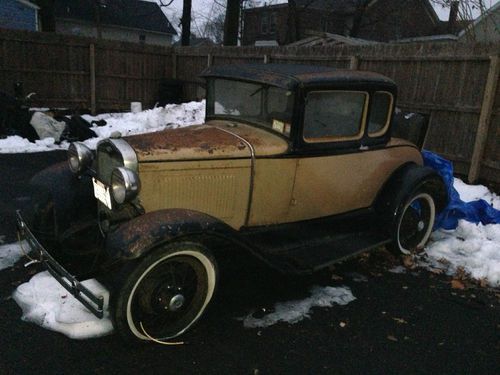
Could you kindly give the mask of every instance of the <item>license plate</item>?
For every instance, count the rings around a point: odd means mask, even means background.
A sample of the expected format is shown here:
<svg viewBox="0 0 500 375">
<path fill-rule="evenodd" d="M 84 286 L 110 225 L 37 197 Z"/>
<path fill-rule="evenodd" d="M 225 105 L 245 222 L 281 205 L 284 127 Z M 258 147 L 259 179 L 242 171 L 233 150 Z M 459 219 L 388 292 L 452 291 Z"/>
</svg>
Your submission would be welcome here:
<svg viewBox="0 0 500 375">
<path fill-rule="evenodd" d="M 94 196 L 107 207 L 112 210 L 112 205 L 110 192 L 109 191 L 109 187 L 104 184 L 98 180 L 94 178 L 93 179 Z"/>
</svg>

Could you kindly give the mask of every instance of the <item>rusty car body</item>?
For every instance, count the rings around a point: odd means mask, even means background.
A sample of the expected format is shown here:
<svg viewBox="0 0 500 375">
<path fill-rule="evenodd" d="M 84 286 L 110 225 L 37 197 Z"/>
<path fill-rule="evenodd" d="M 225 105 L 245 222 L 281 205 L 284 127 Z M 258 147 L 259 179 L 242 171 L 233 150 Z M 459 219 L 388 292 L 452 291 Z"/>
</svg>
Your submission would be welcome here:
<svg viewBox="0 0 500 375">
<path fill-rule="evenodd" d="M 441 179 L 434 171 L 424 166 L 419 148 L 405 140 L 390 137 L 397 92 L 395 82 L 377 73 L 338 70 L 327 67 L 267 64 L 211 67 L 204 72 L 207 84 L 206 122 L 199 125 L 100 141 L 95 152 L 78 143 L 69 146 L 69 165 L 58 165 L 43 171 L 33 178 L 34 193 L 32 209 L 18 213 L 18 228 L 33 249 L 39 253 L 53 275 L 98 317 L 103 315 L 102 300 L 83 287 L 71 271 L 72 259 L 86 255 L 94 257 L 92 271 L 106 274 L 111 281 L 111 310 L 115 326 L 124 337 L 139 341 L 166 340 L 183 334 L 201 315 L 212 298 L 217 280 L 217 243 L 228 242 L 283 272 L 299 274 L 314 272 L 353 255 L 385 244 L 405 254 L 423 247 L 430 236 L 436 213 L 446 205 L 447 196 Z"/>
</svg>

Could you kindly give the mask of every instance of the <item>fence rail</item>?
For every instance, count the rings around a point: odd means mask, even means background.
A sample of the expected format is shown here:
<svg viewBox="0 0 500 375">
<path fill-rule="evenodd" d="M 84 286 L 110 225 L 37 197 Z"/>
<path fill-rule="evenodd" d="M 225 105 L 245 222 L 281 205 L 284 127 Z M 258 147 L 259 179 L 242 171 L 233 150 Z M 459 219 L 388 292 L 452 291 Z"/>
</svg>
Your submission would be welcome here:
<svg viewBox="0 0 500 375">
<path fill-rule="evenodd" d="M 326 65 L 343 69 L 370 70 L 384 74 L 395 80 L 399 87 L 398 104 L 405 110 L 427 113 L 431 120 L 425 147 L 441 154 L 454 161 L 457 172 L 466 175 L 472 180 L 479 178 L 500 183 L 500 93 L 498 59 L 500 49 L 499 45 L 464 44 L 452 43 L 397 45 L 385 44 L 368 46 L 289 48 L 227 47 L 173 48 L 114 42 L 50 34 L 0 30 L 0 89 L 10 91 L 16 81 L 23 81 L 26 90 L 39 92 L 36 105 L 98 111 L 128 109 L 130 101 L 141 101 L 146 108 L 156 103 L 161 81 L 165 78 L 175 78 L 185 81 L 185 100 L 201 99 L 205 93 L 200 89 L 198 76 L 207 66 L 214 65 L 258 62 L 271 63 L 304 63 Z"/>
</svg>

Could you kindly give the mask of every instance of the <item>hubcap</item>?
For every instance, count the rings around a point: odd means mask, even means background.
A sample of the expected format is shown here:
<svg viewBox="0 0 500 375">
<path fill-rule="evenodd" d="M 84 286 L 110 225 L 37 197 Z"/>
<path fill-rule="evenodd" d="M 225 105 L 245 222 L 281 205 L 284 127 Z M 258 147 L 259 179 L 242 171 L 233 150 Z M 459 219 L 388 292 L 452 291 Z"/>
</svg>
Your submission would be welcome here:
<svg viewBox="0 0 500 375">
<path fill-rule="evenodd" d="M 171 299 L 169 303 L 168 308 L 171 311 L 176 311 L 183 306 L 185 299 L 183 295 L 179 294 L 178 294 L 171 298 Z"/>
<path fill-rule="evenodd" d="M 417 227 L 419 232 L 423 230 L 425 226 L 425 223 L 423 221 L 419 221 L 418 225 Z"/>
</svg>

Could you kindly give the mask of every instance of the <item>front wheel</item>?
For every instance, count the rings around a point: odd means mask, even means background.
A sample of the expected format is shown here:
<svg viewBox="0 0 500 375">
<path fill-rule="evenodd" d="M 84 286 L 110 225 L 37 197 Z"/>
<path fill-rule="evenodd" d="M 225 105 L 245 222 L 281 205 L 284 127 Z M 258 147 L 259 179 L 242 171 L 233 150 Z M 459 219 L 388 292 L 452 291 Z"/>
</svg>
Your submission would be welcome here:
<svg viewBox="0 0 500 375">
<path fill-rule="evenodd" d="M 396 251 L 407 255 L 422 250 L 429 239 L 434 225 L 436 213 L 436 205 L 433 197 L 429 192 L 424 189 L 419 189 L 409 196 L 398 208 L 393 227 L 393 242 L 391 248 Z"/>
<path fill-rule="evenodd" d="M 118 288 L 113 309 L 115 327 L 120 334 L 127 339 L 147 341 L 152 339 L 162 341 L 176 337 L 184 333 L 199 319 L 213 296 L 217 280 L 217 266 L 214 259 L 202 244 L 187 242 L 182 242 L 169 245 L 154 252 L 145 257 L 131 272 L 124 272 L 122 283 Z"/>
</svg>

